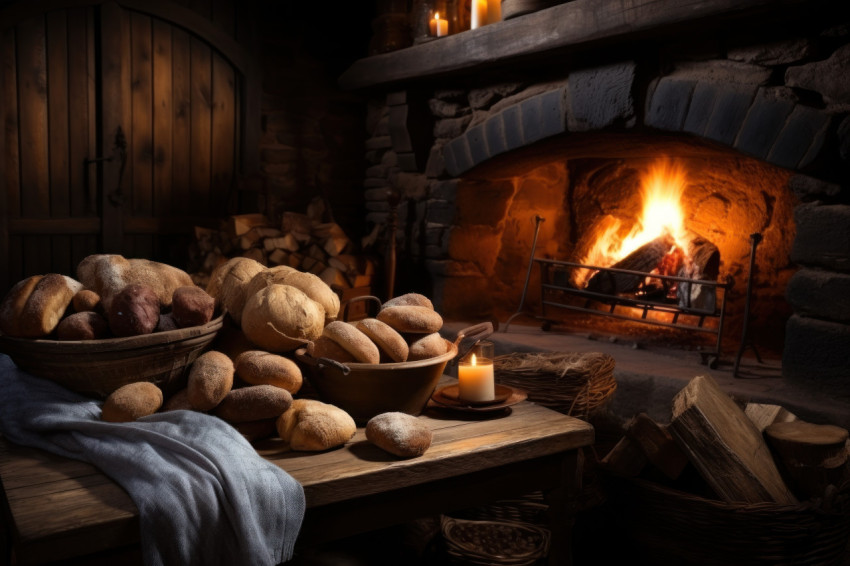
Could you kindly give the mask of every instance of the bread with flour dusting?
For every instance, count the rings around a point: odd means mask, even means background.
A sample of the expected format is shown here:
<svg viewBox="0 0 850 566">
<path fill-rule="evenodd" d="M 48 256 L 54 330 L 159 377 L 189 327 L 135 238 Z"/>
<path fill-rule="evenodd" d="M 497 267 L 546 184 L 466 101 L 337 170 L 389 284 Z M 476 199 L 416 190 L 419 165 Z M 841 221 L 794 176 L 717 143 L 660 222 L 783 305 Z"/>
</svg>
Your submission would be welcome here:
<svg viewBox="0 0 850 566">
<path fill-rule="evenodd" d="M 65 275 L 53 273 L 45 275 L 34 275 L 17 283 L 6 295 L 0 305 L 0 331 L 9 336 L 28 338 L 42 338 L 52 333 L 63 317 L 71 302 L 74 295 L 83 288 L 83 284 Z"/>
<path fill-rule="evenodd" d="M 144 259 L 128 259 L 118 254 L 94 254 L 83 259 L 77 267 L 77 278 L 86 288 L 94 291 L 100 295 L 105 308 L 108 308 L 113 296 L 129 284 L 137 284 L 150 287 L 156 294 L 163 308 L 170 308 L 174 291 L 180 287 L 194 284 L 190 276 L 181 269 L 166 264 Z"/>
</svg>

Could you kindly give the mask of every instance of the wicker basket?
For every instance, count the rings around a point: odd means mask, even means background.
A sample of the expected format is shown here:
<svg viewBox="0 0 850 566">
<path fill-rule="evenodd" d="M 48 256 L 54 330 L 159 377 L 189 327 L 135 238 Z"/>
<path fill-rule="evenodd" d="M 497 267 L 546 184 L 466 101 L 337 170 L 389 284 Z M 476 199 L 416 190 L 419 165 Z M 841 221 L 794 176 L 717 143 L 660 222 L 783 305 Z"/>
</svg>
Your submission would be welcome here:
<svg viewBox="0 0 850 566">
<path fill-rule="evenodd" d="M 503 521 L 475 521 L 442 516 L 441 530 L 448 555 L 455 563 L 488 566 L 530 566 L 547 555 L 550 537 L 549 531 L 540 527 L 526 523 Z"/>
<path fill-rule="evenodd" d="M 482 521 L 507 521 L 531 524 L 544 527 L 548 525 L 548 506 L 541 491 L 535 491 L 515 498 L 498 500 L 486 505 L 467 509 L 453 514 L 457 518 Z"/>
<path fill-rule="evenodd" d="M 212 341 L 223 324 L 224 314 L 204 325 L 130 337 L 81 341 L 66 341 L 14 338 L 0 335 L 0 352 L 8 354 L 18 367 L 34 375 L 52 380 L 76 392 L 103 399 L 120 386 L 139 381 L 151 381 L 169 395 L 184 385 L 183 379 L 185 370 Z"/>
<path fill-rule="evenodd" d="M 615 361 L 610 355 L 597 352 L 582 353 L 552 352 L 548 353 L 519 353 L 497 356 L 494 362 L 497 381 L 505 385 L 521 388 L 528 392 L 528 400 L 574 417 L 586 419 L 606 404 L 618 387 L 614 374 Z"/>
<path fill-rule="evenodd" d="M 815 500 L 795 505 L 782 505 L 770 503 L 750 504 L 736 504 L 702 498 L 641 479 L 612 480 L 612 487 L 622 508 L 618 514 L 623 523 L 624 530 L 648 563 L 658 564 L 753 565 L 817 565 L 840 564 L 850 542 L 850 485 L 838 490 L 823 500 Z"/>
</svg>

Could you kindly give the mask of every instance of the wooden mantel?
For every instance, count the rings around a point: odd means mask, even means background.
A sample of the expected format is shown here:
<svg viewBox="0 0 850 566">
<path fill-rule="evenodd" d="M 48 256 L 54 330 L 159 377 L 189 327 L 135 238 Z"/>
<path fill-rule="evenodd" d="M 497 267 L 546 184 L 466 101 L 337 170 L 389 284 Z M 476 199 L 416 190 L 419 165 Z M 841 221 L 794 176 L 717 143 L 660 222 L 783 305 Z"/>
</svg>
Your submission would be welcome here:
<svg viewBox="0 0 850 566">
<path fill-rule="evenodd" d="M 685 24 L 699 22 L 700 27 L 719 21 L 774 12 L 787 12 L 791 7 L 803 5 L 807 0 L 573 0 L 546 9 L 403 49 L 358 60 L 340 76 L 339 85 L 346 90 L 391 86 L 414 79 L 433 78 L 475 69 L 492 69 L 506 64 L 600 42 L 631 39 L 647 33 L 674 30 Z M 809 2 L 809 7 L 821 2 Z"/>
</svg>

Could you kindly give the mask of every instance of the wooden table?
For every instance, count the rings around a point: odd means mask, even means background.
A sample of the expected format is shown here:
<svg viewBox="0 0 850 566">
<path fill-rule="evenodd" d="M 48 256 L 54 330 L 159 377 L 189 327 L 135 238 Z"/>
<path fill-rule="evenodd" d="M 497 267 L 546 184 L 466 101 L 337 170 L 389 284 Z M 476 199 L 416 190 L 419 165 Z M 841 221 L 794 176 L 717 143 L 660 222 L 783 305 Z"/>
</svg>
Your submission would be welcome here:
<svg viewBox="0 0 850 566">
<path fill-rule="evenodd" d="M 581 485 L 582 449 L 595 441 L 592 425 L 525 401 L 511 408 L 509 414 L 469 415 L 430 408 L 420 417 L 434 432 L 431 448 L 422 457 L 401 461 L 367 442 L 362 427 L 345 447 L 321 453 L 282 452 L 271 440 L 257 446 L 261 454 L 288 472 L 305 487 L 307 510 L 298 544 L 305 546 L 389 526 L 422 517 L 479 505 L 543 489 L 549 504 L 552 535 L 549 564 L 570 564 L 570 533 L 574 517 L 573 501 Z M 0 437 L 0 478 L 5 492 L 4 522 L 18 564 L 35 564 L 119 548 L 137 548 L 139 529 L 137 509 L 124 490 L 93 466 L 35 449 L 17 446 Z"/>
</svg>

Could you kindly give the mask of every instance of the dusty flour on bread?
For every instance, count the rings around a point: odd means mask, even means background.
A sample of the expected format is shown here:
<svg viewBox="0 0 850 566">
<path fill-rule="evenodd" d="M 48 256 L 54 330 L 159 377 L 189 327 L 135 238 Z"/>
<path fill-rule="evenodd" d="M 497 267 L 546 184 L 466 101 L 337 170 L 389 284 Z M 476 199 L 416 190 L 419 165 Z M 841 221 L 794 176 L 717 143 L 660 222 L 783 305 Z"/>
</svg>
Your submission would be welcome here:
<svg viewBox="0 0 850 566">
<path fill-rule="evenodd" d="M 377 415 L 368 421 L 365 432 L 368 440 L 384 450 L 402 458 L 408 458 L 420 456 L 430 447 L 432 439 L 432 432 L 421 420 L 409 414 L 398 412 L 388 412 Z"/>
</svg>

